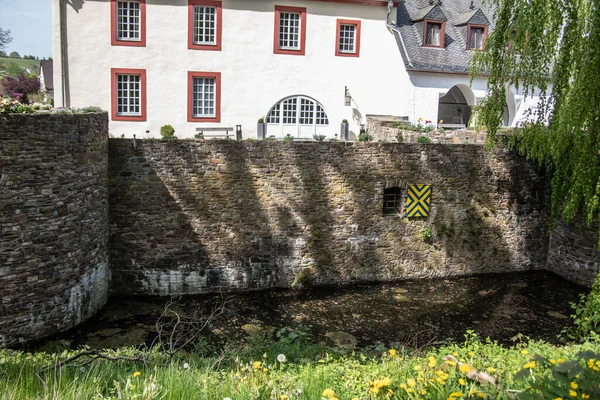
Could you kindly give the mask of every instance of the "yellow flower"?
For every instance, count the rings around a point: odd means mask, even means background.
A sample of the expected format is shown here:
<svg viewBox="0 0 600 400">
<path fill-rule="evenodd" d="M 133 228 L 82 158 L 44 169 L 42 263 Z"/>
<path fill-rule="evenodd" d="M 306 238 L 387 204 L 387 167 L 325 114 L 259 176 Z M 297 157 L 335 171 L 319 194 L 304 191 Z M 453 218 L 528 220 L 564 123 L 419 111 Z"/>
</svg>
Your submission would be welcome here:
<svg viewBox="0 0 600 400">
<path fill-rule="evenodd" d="M 430 368 L 434 368 L 436 366 L 437 362 L 436 358 L 433 356 L 429 356 L 428 359 L 428 367 Z"/>
<path fill-rule="evenodd" d="M 450 398 L 455 398 L 464 396 L 463 395 L 463 393 L 461 392 L 454 392 L 450 394 Z"/>
<path fill-rule="evenodd" d="M 558 361 L 560 363 L 564 363 L 565 362 L 564 358 L 559 358 Z"/>
<path fill-rule="evenodd" d="M 416 371 L 418 371 L 422 369 L 423 368 L 419 365 L 416 365 L 412 368 Z"/>
<path fill-rule="evenodd" d="M 414 387 L 416 386 L 416 382 L 415 379 L 408 379 L 407 382 L 409 386 Z"/>
<path fill-rule="evenodd" d="M 391 384 L 391 379 L 389 377 L 385 377 L 380 380 L 381 387 L 382 386 L 390 386 Z"/>
<path fill-rule="evenodd" d="M 473 395 L 477 393 L 477 390 L 475 389 L 471 389 L 471 392 L 470 390 L 469 395 Z"/>
<path fill-rule="evenodd" d="M 475 354 L 476 353 L 472 352 L 467 353 L 472 357 L 476 356 L 475 355 Z"/>
<path fill-rule="evenodd" d="M 261 368 L 262 364 L 262 362 L 258 361 L 257 361 L 253 363 L 253 367 L 254 369 L 258 369 Z"/>
<path fill-rule="evenodd" d="M 141 374 L 141 372 L 137 371 L 133 373 L 133 376 L 134 378 L 140 376 Z"/>
<path fill-rule="evenodd" d="M 334 397 L 335 396 L 335 392 L 330 388 L 326 388 L 322 393 L 322 396 L 330 399 Z"/>
<path fill-rule="evenodd" d="M 496 369 L 492 367 L 489 367 L 485 370 L 487 370 L 487 372 L 491 373 L 496 372 Z"/>
<path fill-rule="evenodd" d="M 280 400 L 288 400 L 288 396 L 284 394 L 280 395 Z"/>
<path fill-rule="evenodd" d="M 266 368 L 263 368 L 264 373 L 265 372 L 268 372 L 268 368 L 264 367 Z"/>
<path fill-rule="evenodd" d="M 563 400 L 563 398 L 562 397 L 558 397 L 553 400 Z"/>
<path fill-rule="evenodd" d="M 395 349 L 390 349 L 389 352 L 390 357 L 396 357 L 397 355 L 397 353 Z"/>
<path fill-rule="evenodd" d="M 524 366 L 525 369 L 532 369 L 536 368 L 536 361 L 531 361 L 527 363 Z"/>
<path fill-rule="evenodd" d="M 398 386 L 402 389 L 407 389 L 407 385 L 403 383 Z"/>
<path fill-rule="evenodd" d="M 131 384 L 130 386 L 130 390 L 134 390 L 135 389 L 135 385 Z"/>
<path fill-rule="evenodd" d="M 413 390 L 415 389 L 410 388 L 406 389 L 406 392 L 408 393 L 412 393 L 415 391 Z"/>
<path fill-rule="evenodd" d="M 371 387 L 370 390 L 372 393 L 377 394 L 379 392 L 379 388 L 375 387 Z"/>
<path fill-rule="evenodd" d="M 482 398 L 483 400 L 485 398 L 485 394 L 481 392 L 478 392 L 477 395 L 478 398 Z"/>
<path fill-rule="evenodd" d="M 550 363 L 554 365 L 558 362 L 554 359 L 550 359 Z"/>
<path fill-rule="evenodd" d="M 577 397 L 577 392 L 573 390 L 570 390 L 569 393 L 570 396 L 573 397 Z"/>
<path fill-rule="evenodd" d="M 454 352 L 453 354 L 456 358 L 457 356 L 458 358 L 459 354 L 458 352 Z"/>
<path fill-rule="evenodd" d="M 529 354 L 528 350 L 525 349 L 521 351 L 521 354 L 525 355 Z"/>
<path fill-rule="evenodd" d="M 355 397 L 353 398 L 351 399 L 353 400 L 360 400 L 360 399 Z"/>
<path fill-rule="evenodd" d="M 458 381 L 460 385 L 464 386 L 466 385 L 466 381 L 462 378 L 461 377 Z"/>
<path fill-rule="evenodd" d="M 575 382 L 571 382 L 570 385 L 571 388 L 575 390 L 578 388 L 578 384 Z"/>
<path fill-rule="evenodd" d="M 470 365 L 466 364 L 462 364 L 459 368 L 460 372 L 465 374 L 469 372 L 472 368 Z"/>
<path fill-rule="evenodd" d="M 456 362 L 452 360 L 446 360 L 445 363 L 451 366 L 455 366 L 456 364 Z"/>
<path fill-rule="evenodd" d="M 589 399 L 590 397 L 590 395 L 588 394 L 582 393 L 581 397 L 584 399 Z"/>
</svg>

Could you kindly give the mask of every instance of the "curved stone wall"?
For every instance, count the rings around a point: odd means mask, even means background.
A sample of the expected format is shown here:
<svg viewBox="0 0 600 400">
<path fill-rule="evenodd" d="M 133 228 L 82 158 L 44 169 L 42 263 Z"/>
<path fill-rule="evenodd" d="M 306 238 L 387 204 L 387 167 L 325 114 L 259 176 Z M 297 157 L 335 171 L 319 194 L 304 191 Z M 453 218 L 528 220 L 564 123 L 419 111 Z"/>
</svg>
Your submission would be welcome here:
<svg viewBox="0 0 600 400">
<path fill-rule="evenodd" d="M 0 116 L 0 347 L 43 337 L 72 327 L 89 317 L 106 303 L 109 285 L 107 164 L 108 120 L 106 113 L 96 114 L 44 114 Z"/>
</svg>

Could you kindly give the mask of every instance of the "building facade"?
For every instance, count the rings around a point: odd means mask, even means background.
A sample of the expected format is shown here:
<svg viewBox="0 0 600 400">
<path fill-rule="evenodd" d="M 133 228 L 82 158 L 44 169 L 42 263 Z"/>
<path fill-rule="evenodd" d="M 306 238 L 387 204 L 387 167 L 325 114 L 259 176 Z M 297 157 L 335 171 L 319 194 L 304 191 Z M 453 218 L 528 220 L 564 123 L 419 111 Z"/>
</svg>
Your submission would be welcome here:
<svg viewBox="0 0 600 400">
<path fill-rule="evenodd" d="M 101 0 L 73 1 L 53 0 L 55 102 L 56 106 L 76 107 L 97 106 L 110 111 L 110 133 L 115 136 L 159 137 L 160 126 L 171 124 L 179 138 L 193 137 L 198 129 L 241 126 L 245 137 L 256 137 L 257 121 L 263 117 L 267 125 L 267 136 L 312 138 L 315 134 L 333 138 L 340 134 L 340 123 L 347 119 L 350 125 L 350 139 L 355 138 L 370 114 L 398 116 L 416 123 L 419 118 L 437 123 L 440 116 L 466 105 L 453 122 L 468 124 L 468 111 L 485 93 L 486 81 L 483 77 L 470 82 L 465 66 L 472 51 L 482 51 L 491 16 L 470 1 L 462 0 L 440 4 L 424 0 L 393 2 L 374 0 Z M 507 125 L 514 124 L 526 102 L 508 90 Z M 468 37 L 448 37 L 460 31 L 460 23 L 469 31 Z M 447 59 L 429 57 L 432 52 L 453 54 Z M 458 52 L 459 40 L 473 42 Z M 464 23 L 465 13 L 475 15 Z"/>
</svg>

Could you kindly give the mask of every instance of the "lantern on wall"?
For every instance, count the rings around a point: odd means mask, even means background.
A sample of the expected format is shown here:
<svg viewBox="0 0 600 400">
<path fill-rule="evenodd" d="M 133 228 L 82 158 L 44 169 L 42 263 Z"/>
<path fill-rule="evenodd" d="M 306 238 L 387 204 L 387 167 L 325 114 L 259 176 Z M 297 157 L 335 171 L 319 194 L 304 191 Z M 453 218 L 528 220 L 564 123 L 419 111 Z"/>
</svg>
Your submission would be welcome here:
<svg viewBox="0 0 600 400">
<path fill-rule="evenodd" d="M 345 96 L 344 94 L 345 102 L 345 106 L 351 106 L 352 100 L 352 98 L 350 94 L 349 90 L 346 85 L 345 90 Z"/>
</svg>

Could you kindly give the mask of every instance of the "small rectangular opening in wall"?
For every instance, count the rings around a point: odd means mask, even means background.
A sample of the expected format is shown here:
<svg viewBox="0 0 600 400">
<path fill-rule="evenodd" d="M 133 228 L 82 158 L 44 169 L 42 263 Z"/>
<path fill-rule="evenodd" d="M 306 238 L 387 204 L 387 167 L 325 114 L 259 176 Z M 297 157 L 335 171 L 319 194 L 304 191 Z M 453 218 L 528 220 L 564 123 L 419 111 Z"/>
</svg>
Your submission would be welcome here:
<svg viewBox="0 0 600 400">
<path fill-rule="evenodd" d="M 384 189 L 383 200 L 383 206 L 382 211 L 383 215 L 395 215 L 399 213 L 401 206 L 401 187 L 391 187 Z"/>
</svg>

